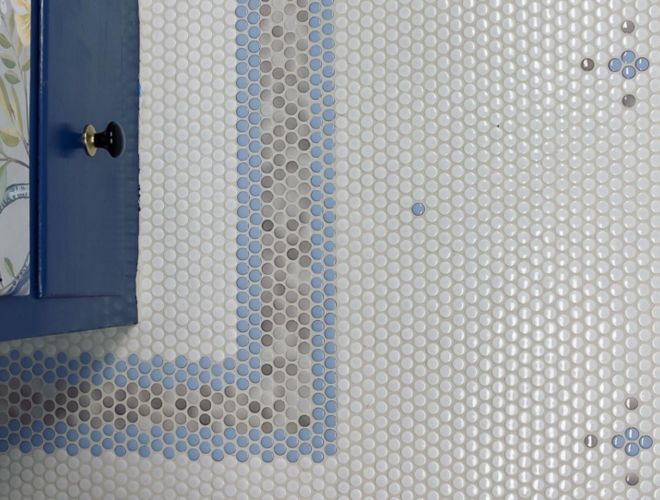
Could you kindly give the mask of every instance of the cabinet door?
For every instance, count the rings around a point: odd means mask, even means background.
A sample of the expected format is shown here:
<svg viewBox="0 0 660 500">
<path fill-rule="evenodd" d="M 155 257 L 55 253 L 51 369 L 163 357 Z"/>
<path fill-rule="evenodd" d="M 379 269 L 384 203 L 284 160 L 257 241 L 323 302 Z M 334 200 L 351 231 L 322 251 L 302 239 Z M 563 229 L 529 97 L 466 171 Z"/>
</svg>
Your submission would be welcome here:
<svg viewBox="0 0 660 500">
<path fill-rule="evenodd" d="M 30 249 L 29 292 L 27 296 L 0 297 L 0 340 L 131 324 L 137 322 L 136 287 L 138 220 L 138 105 L 139 33 L 137 0 L 34 0 L 31 5 L 31 63 L 29 137 Z M 111 121 L 116 124 L 111 135 L 100 135 L 84 144 L 83 131 L 90 124 L 101 133 Z"/>
<path fill-rule="evenodd" d="M 138 227 L 137 194 L 138 159 L 138 22 L 135 0 L 42 0 L 41 85 L 39 91 L 38 186 L 38 289 L 41 297 L 67 297 L 124 295 L 134 286 L 137 253 L 136 236 Z M 114 158 L 106 151 L 100 150 L 91 158 L 82 146 L 81 135 L 86 125 L 92 125 L 100 132 L 111 122 L 117 122 L 123 130 L 125 144 L 123 153 Z"/>
</svg>

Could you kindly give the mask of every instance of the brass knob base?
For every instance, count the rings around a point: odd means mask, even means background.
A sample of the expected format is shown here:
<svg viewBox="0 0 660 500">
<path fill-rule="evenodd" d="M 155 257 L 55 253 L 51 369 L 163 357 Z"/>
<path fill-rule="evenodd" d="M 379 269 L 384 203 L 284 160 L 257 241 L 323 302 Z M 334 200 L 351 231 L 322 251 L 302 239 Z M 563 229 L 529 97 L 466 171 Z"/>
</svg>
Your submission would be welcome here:
<svg viewBox="0 0 660 500">
<path fill-rule="evenodd" d="M 85 147 L 85 150 L 88 156 L 93 157 L 96 155 L 97 149 L 95 142 L 96 128 L 92 125 L 86 125 L 82 134 L 82 141 Z"/>
</svg>

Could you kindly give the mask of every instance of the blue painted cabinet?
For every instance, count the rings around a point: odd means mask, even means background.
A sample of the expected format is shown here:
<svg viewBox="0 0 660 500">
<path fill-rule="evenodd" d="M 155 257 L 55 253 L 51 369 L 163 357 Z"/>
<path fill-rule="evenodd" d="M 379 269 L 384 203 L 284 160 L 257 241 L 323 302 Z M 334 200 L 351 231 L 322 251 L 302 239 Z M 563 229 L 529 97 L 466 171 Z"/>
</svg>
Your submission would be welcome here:
<svg viewBox="0 0 660 500">
<path fill-rule="evenodd" d="M 20 267 L 7 258 L 5 283 L 14 283 L 12 295 L 0 297 L 0 340 L 131 324 L 137 321 L 136 288 L 138 221 L 138 103 L 139 33 L 137 0 L 34 0 L 31 5 L 25 1 L 31 27 L 29 39 L 21 31 L 19 14 L 14 12 L 6 34 L 0 34 L 0 50 L 9 43 L 16 57 L 9 62 L 0 86 L 0 103 L 8 113 L 9 129 L 0 127 L 0 141 L 6 132 L 11 136 L 1 151 L 24 146 L 30 162 L 9 163 L 5 171 L 18 171 L 19 166 L 28 167 L 30 180 L 23 183 L 24 202 L 29 209 L 29 230 L 25 229 L 25 246 L 30 252 Z M 91 124 L 100 133 L 110 123 L 117 124 L 105 135 L 88 134 L 85 148 L 83 129 Z M 19 98 L 20 78 L 30 74 L 24 100 Z M 15 184 L 0 182 L 3 192 Z M 22 58 L 17 48 L 24 51 Z"/>
</svg>

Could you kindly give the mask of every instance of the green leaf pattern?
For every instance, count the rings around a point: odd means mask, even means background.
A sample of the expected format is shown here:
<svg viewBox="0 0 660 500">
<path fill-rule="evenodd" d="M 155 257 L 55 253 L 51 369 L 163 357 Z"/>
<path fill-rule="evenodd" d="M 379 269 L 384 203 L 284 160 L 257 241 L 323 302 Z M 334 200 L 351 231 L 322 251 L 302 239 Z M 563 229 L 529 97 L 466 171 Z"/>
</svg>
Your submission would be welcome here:
<svg viewBox="0 0 660 500">
<path fill-rule="evenodd" d="M 29 120 L 30 44 L 29 31 L 25 32 L 25 26 L 29 26 L 29 14 L 19 5 L 19 10 L 15 10 L 17 0 L 0 0 L 0 295 L 23 295 L 29 293 L 29 227 L 23 227 L 14 221 L 26 220 L 29 209 Z"/>
</svg>

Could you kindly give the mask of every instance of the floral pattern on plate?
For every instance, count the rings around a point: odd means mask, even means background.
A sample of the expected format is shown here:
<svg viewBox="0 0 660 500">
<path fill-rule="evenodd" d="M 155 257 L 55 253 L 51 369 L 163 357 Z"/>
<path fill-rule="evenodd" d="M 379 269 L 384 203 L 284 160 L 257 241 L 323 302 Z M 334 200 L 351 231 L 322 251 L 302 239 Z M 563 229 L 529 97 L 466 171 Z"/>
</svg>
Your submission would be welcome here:
<svg viewBox="0 0 660 500">
<path fill-rule="evenodd" d="M 25 295 L 29 293 L 29 94 L 30 70 L 30 29 L 31 9 L 29 0 L 0 0 L 0 295 Z"/>
</svg>

